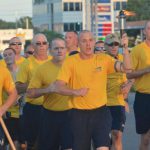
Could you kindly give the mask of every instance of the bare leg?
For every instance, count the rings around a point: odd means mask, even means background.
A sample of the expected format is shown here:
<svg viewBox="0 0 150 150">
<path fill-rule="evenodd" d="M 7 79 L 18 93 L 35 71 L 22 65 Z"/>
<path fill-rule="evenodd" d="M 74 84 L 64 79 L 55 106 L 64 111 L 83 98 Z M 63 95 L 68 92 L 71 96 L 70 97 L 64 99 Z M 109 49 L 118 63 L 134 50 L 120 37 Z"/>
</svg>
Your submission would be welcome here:
<svg viewBox="0 0 150 150">
<path fill-rule="evenodd" d="M 111 150 L 122 150 L 122 132 L 117 130 L 113 130 L 112 133 L 112 145 Z"/>
<path fill-rule="evenodd" d="M 150 129 L 146 134 L 142 134 L 141 137 L 140 150 L 149 150 L 150 142 Z"/>
</svg>

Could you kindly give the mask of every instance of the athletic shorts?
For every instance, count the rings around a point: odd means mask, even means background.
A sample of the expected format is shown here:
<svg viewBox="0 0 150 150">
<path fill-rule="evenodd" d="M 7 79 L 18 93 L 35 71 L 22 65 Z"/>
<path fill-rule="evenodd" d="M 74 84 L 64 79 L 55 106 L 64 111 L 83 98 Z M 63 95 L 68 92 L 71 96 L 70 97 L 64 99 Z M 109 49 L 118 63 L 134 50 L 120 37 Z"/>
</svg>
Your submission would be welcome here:
<svg viewBox="0 0 150 150">
<path fill-rule="evenodd" d="M 23 114 L 22 118 L 23 117 L 25 133 L 25 138 L 28 144 L 35 144 L 36 140 L 37 140 L 40 128 L 41 116 L 41 110 L 42 106 L 40 105 L 35 105 L 28 103 L 26 103 L 23 109 Z"/>
<path fill-rule="evenodd" d="M 26 139 L 25 136 L 26 132 L 25 134 L 25 124 L 23 115 L 20 115 L 19 118 L 19 133 L 20 133 L 19 137 L 19 141 L 21 144 L 25 144 Z"/>
<path fill-rule="evenodd" d="M 112 130 L 118 130 L 122 132 L 123 132 L 125 124 L 126 118 L 125 111 L 125 107 L 123 106 L 108 106 L 109 109 L 111 113 L 112 119 Z"/>
<path fill-rule="evenodd" d="M 19 133 L 20 135 L 19 130 L 19 118 L 14 118 L 7 115 L 7 114 L 10 112 L 6 113 L 7 118 L 4 120 L 9 133 L 13 141 L 19 141 Z M 7 139 L 6 142 L 7 143 L 8 143 Z"/>
<path fill-rule="evenodd" d="M 1 125 L 0 126 L 0 150 L 2 150 L 4 147 L 4 143 L 5 137 L 4 132 Z"/>
<path fill-rule="evenodd" d="M 69 114 L 70 110 L 64 111 L 51 111 L 44 108 L 42 110 L 41 124 L 39 137 L 38 144 L 38 150 L 59 150 L 60 146 L 62 150 L 72 148 L 72 136 L 70 128 L 70 123 Z"/>
<path fill-rule="evenodd" d="M 72 109 L 71 112 L 70 116 L 71 116 L 71 128 L 73 135 L 73 150 L 90 150 L 91 146 L 91 142 L 92 140 L 95 148 L 106 146 L 104 147 L 109 147 L 110 145 L 110 136 L 112 120 L 110 112 L 108 108 L 109 107 L 103 106 L 101 107 L 96 109 L 90 110 L 84 110 Z"/>
<path fill-rule="evenodd" d="M 134 112 L 135 116 L 136 128 L 136 132 L 139 134 L 143 134 L 147 133 L 150 128 L 150 94 L 147 94 L 136 92 L 134 104 Z"/>
</svg>

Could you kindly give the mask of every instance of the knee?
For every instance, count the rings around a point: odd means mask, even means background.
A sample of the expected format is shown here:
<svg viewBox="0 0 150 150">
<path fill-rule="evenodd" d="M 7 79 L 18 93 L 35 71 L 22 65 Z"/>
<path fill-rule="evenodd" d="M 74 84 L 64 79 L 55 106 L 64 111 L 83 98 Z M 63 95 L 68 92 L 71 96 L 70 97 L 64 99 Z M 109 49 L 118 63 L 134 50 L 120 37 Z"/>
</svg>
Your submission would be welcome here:
<svg viewBox="0 0 150 150">
<path fill-rule="evenodd" d="M 112 132 L 112 138 L 115 140 L 121 140 L 122 136 L 122 133 L 118 131 L 114 131 L 116 132 Z"/>
<path fill-rule="evenodd" d="M 142 145 L 148 146 L 150 143 L 150 131 L 148 131 L 144 136 L 143 134 L 141 139 Z"/>
</svg>

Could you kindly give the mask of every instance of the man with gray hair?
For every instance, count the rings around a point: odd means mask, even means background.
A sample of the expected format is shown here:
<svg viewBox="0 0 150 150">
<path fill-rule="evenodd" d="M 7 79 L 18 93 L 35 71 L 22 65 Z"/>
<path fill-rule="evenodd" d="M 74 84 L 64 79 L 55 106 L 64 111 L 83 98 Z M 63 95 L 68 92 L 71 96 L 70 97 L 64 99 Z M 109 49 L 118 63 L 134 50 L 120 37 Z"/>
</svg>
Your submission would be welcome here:
<svg viewBox="0 0 150 150">
<path fill-rule="evenodd" d="M 17 75 L 17 81 L 16 86 L 18 90 L 19 94 L 27 93 L 26 92 L 27 88 L 32 77 L 34 73 L 38 66 L 49 60 L 48 53 L 48 43 L 47 39 L 44 34 L 36 34 L 33 38 L 32 43 L 34 50 L 34 55 L 29 57 L 27 60 L 26 59 L 22 65 L 21 65 Z M 27 141 L 28 149 L 27 147 L 28 150 L 32 149 L 37 139 L 39 129 L 40 119 L 41 110 L 41 106 L 43 102 L 43 97 L 35 98 L 28 98 L 26 97 L 25 99 L 26 103 L 24 108 L 23 111 L 23 115 L 25 127 L 25 137 Z"/>
<path fill-rule="evenodd" d="M 20 66 L 25 59 L 22 55 L 21 57 L 22 44 L 21 39 L 18 37 L 14 37 L 10 39 L 9 43 L 9 47 L 14 49 L 16 53 L 15 60 L 15 61 L 18 67 L 19 66 Z M 3 58 L 0 62 L 0 64 L 3 64 L 1 65 L 6 66 L 6 64 Z"/>
<path fill-rule="evenodd" d="M 38 68 L 33 76 L 29 85 L 27 95 L 32 98 L 36 98 L 40 96 L 44 96 L 44 100 L 41 117 L 41 125 L 38 144 L 38 150 L 59 150 L 61 146 L 61 150 L 67 150 L 72 148 L 72 138 L 70 130 L 69 117 L 69 113 L 72 106 L 69 101 L 67 96 L 63 96 L 55 93 L 49 93 L 47 89 L 47 88 L 51 83 L 55 81 L 58 73 L 64 61 L 66 54 L 66 50 L 65 41 L 61 39 L 57 38 L 53 40 L 51 44 L 51 48 L 50 52 L 52 56 L 52 59 L 48 61 L 39 67 Z"/>
</svg>

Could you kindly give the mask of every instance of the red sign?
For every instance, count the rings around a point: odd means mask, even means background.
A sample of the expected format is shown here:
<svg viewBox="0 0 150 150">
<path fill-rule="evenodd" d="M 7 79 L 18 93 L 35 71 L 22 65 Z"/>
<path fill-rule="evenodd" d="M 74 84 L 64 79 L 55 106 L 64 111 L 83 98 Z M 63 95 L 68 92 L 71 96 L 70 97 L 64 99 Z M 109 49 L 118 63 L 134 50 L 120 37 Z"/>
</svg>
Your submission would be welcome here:
<svg viewBox="0 0 150 150">
<path fill-rule="evenodd" d="M 110 12 L 111 10 L 110 6 L 98 6 L 97 8 L 97 12 Z"/>
</svg>

